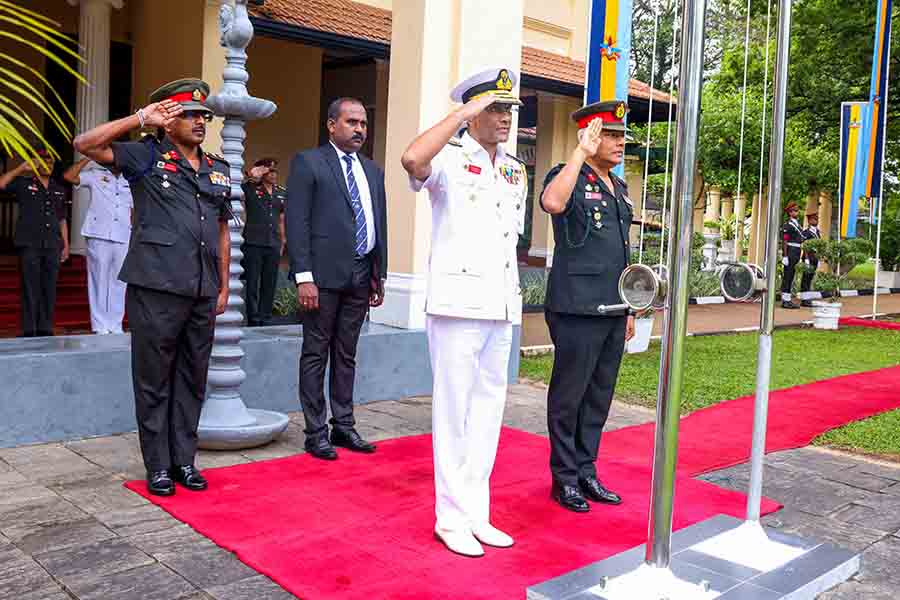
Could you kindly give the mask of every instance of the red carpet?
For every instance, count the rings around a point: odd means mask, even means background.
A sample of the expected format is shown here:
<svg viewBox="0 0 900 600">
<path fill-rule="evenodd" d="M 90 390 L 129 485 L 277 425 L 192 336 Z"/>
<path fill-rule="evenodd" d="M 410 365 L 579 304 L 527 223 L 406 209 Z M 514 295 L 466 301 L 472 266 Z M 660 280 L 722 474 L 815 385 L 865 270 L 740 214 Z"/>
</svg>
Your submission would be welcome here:
<svg viewBox="0 0 900 600">
<path fill-rule="evenodd" d="M 323 463 L 305 455 L 206 471 L 211 490 L 199 495 L 181 491 L 174 497 L 149 499 L 303 599 L 381 598 L 395 600 L 453 599 L 490 600 L 524 597 L 526 587 L 643 543 L 646 537 L 653 427 L 645 424 L 608 433 L 602 442 L 601 478 L 626 498 L 620 507 L 597 506 L 586 516 L 561 510 L 549 500 L 548 439 L 512 429 L 503 432 L 492 484 L 492 521 L 515 536 L 517 544 L 508 550 L 489 549 L 485 558 L 474 560 L 453 556 L 433 539 L 433 497 L 430 436 L 424 435 L 381 442 L 376 455 L 362 456 L 343 451 L 337 463 Z M 694 475 L 748 460 L 752 419 L 752 398 L 743 398 L 694 413 L 682 421 L 675 518 L 676 530 L 720 513 L 741 517 L 745 512 L 745 496 L 689 478 Z M 900 406 L 900 366 L 782 390 L 771 394 L 768 451 L 804 446 L 817 435 L 836 426 Z M 143 482 L 130 482 L 127 487 L 146 496 Z M 762 512 L 767 515 L 779 506 L 766 499 Z"/>
<path fill-rule="evenodd" d="M 895 330 L 900 330 L 900 322 L 893 322 L 859 318 L 858 317 L 840 318 L 839 320 L 839 324 L 849 326 L 857 326 L 882 329 Z"/>
</svg>

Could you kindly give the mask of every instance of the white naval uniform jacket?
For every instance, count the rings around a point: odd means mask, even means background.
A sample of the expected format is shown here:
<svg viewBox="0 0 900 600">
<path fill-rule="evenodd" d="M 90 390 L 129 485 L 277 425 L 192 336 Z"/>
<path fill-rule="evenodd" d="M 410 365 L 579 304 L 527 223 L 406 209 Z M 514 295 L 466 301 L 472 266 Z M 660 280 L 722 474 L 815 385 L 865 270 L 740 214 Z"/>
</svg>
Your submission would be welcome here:
<svg viewBox="0 0 900 600">
<path fill-rule="evenodd" d="M 122 174 L 117 177 L 108 170 L 92 164 L 90 168 L 82 171 L 79 175 L 79 188 L 89 188 L 91 195 L 91 201 L 81 231 L 81 236 L 128 244 L 131 236 L 131 212 L 133 201 L 129 183 Z"/>
<path fill-rule="evenodd" d="M 452 140 L 431 162 L 432 173 L 425 182 L 409 177 L 413 191 L 428 190 L 432 208 L 432 238 L 427 287 L 426 314 L 473 319 L 509 321 L 515 324 L 521 323 L 522 300 L 518 274 L 516 248 L 519 234 L 523 232 L 527 191 L 527 176 L 524 164 L 498 147 L 493 166 L 486 150 L 466 132 L 459 141 Z"/>
</svg>

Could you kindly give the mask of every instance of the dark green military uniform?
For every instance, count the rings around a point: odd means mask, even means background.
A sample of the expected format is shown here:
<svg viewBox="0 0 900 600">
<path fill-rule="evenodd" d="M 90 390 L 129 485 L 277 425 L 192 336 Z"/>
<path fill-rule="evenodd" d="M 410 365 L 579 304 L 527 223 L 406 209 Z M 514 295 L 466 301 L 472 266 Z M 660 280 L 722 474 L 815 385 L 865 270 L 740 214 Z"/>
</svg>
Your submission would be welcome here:
<svg viewBox="0 0 900 600">
<path fill-rule="evenodd" d="M 280 225 L 286 201 L 286 189 L 276 185 L 270 194 L 262 182 L 246 182 L 243 186 L 246 221 L 244 229 L 244 242 L 242 249 L 244 256 L 243 264 L 246 271 L 246 292 L 247 320 L 249 326 L 267 325 L 271 320 L 282 244 Z"/>
<path fill-rule="evenodd" d="M 167 470 L 175 466 L 192 465 L 197 446 L 197 427 L 206 389 L 208 366 L 213 340 L 216 301 L 220 288 L 219 263 L 219 224 L 230 212 L 227 203 L 230 197 L 229 166 L 222 158 L 199 151 L 199 166 L 197 171 L 166 137 L 160 141 L 149 135 L 140 142 L 112 143 L 115 165 L 130 182 L 134 201 L 134 224 L 130 247 L 118 278 L 127 283 L 126 306 L 132 337 L 132 372 L 139 436 L 145 465 L 149 472 Z M 188 110 L 210 110 L 202 104 L 210 88 L 199 80 L 181 80 L 158 89 L 151 96 L 152 103 L 186 92 L 193 92 L 195 101 L 181 103 Z"/>
<path fill-rule="evenodd" d="M 595 463 L 602 431 L 608 416 L 625 342 L 626 310 L 601 313 L 599 307 L 622 304 L 618 292 L 618 279 L 629 262 L 629 232 L 633 215 L 633 206 L 627 195 L 627 186 L 620 178 L 610 174 L 615 190 L 609 190 L 588 165 L 584 165 L 564 212 L 552 216 L 555 244 L 545 303 L 545 314 L 555 348 L 554 366 L 548 393 L 548 428 L 551 441 L 551 471 L 555 480 L 562 485 L 576 485 L 578 480 L 596 475 Z M 548 172 L 545 189 L 564 166 L 560 165 Z"/>
<path fill-rule="evenodd" d="M 23 336 L 27 337 L 52 335 L 57 283 L 63 242 L 60 223 L 67 218 L 65 202 L 66 191 L 62 184 L 51 178 L 46 189 L 37 176 L 15 178 L 8 188 L 15 196 L 18 210 L 14 242 L 20 256 L 22 310 L 21 317 Z"/>
</svg>

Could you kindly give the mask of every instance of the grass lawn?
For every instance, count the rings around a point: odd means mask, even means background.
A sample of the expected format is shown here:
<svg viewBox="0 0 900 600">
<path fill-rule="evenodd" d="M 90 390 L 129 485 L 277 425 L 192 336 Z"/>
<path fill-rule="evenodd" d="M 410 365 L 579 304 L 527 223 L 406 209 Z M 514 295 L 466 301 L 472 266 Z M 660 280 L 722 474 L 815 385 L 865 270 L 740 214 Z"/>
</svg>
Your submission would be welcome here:
<svg viewBox="0 0 900 600">
<path fill-rule="evenodd" d="M 877 369 L 900 364 L 900 332 L 856 327 L 845 327 L 836 332 L 811 329 L 781 329 L 774 332 L 774 351 L 771 378 L 772 389 L 780 389 L 846 374 Z M 687 337 L 683 408 L 683 414 L 723 401 L 754 394 L 757 341 L 756 333 Z M 891 421 L 886 415 L 831 432 L 825 444 L 876 454 L 900 454 L 900 410 Z M 647 352 L 624 356 L 615 396 L 622 401 L 649 407 L 655 407 L 660 346 L 656 340 Z M 520 372 L 522 376 L 549 382 L 553 359 L 550 355 L 522 359 Z M 885 433 L 875 436 L 867 427 L 873 427 Z"/>
<path fill-rule="evenodd" d="M 900 462 L 900 410 L 894 410 L 865 420 L 849 424 L 841 428 L 830 431 L 815 439 L 813 443 L 817 445 L 878 456 L 887 459 Z"/>
<path fill-rule="evenodd" d="M 851 288 L 856 289 L 869 289 L 873 287 L 875 274 L 874 263 L 863 263 L 865 264 L 858 265 L 847 274 L 848 279 L 852 282 Z"/>
</svg>

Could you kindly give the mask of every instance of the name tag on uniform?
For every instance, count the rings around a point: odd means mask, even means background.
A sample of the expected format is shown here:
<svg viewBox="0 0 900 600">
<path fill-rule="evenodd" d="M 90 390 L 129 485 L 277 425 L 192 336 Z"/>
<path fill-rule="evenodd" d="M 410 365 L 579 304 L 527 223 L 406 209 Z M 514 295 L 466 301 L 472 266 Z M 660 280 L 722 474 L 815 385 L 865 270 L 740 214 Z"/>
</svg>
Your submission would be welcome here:
<svg viewBox="0 0 900 600">
<path fill-rule="evenodd" d="M 213 171 L 209 174 L 210 180 L 213 184 L 218 185 L 229 185 L 229 178 L 225 174 L 218 172 Z"/>
<path fill-rule="evenodd" d="M 480 174 L 482 169 L 478 166 L 477 165 L 468 164 L 466 167 L 467 171 L 474 174 L 478 175 Z"/>
<path fill-rule="evenodd" d="M 585 192 L 585 199 L 590 200 L 598 200 L 602 198 L 602 193 L 598 192 Z"/>
</svg>

